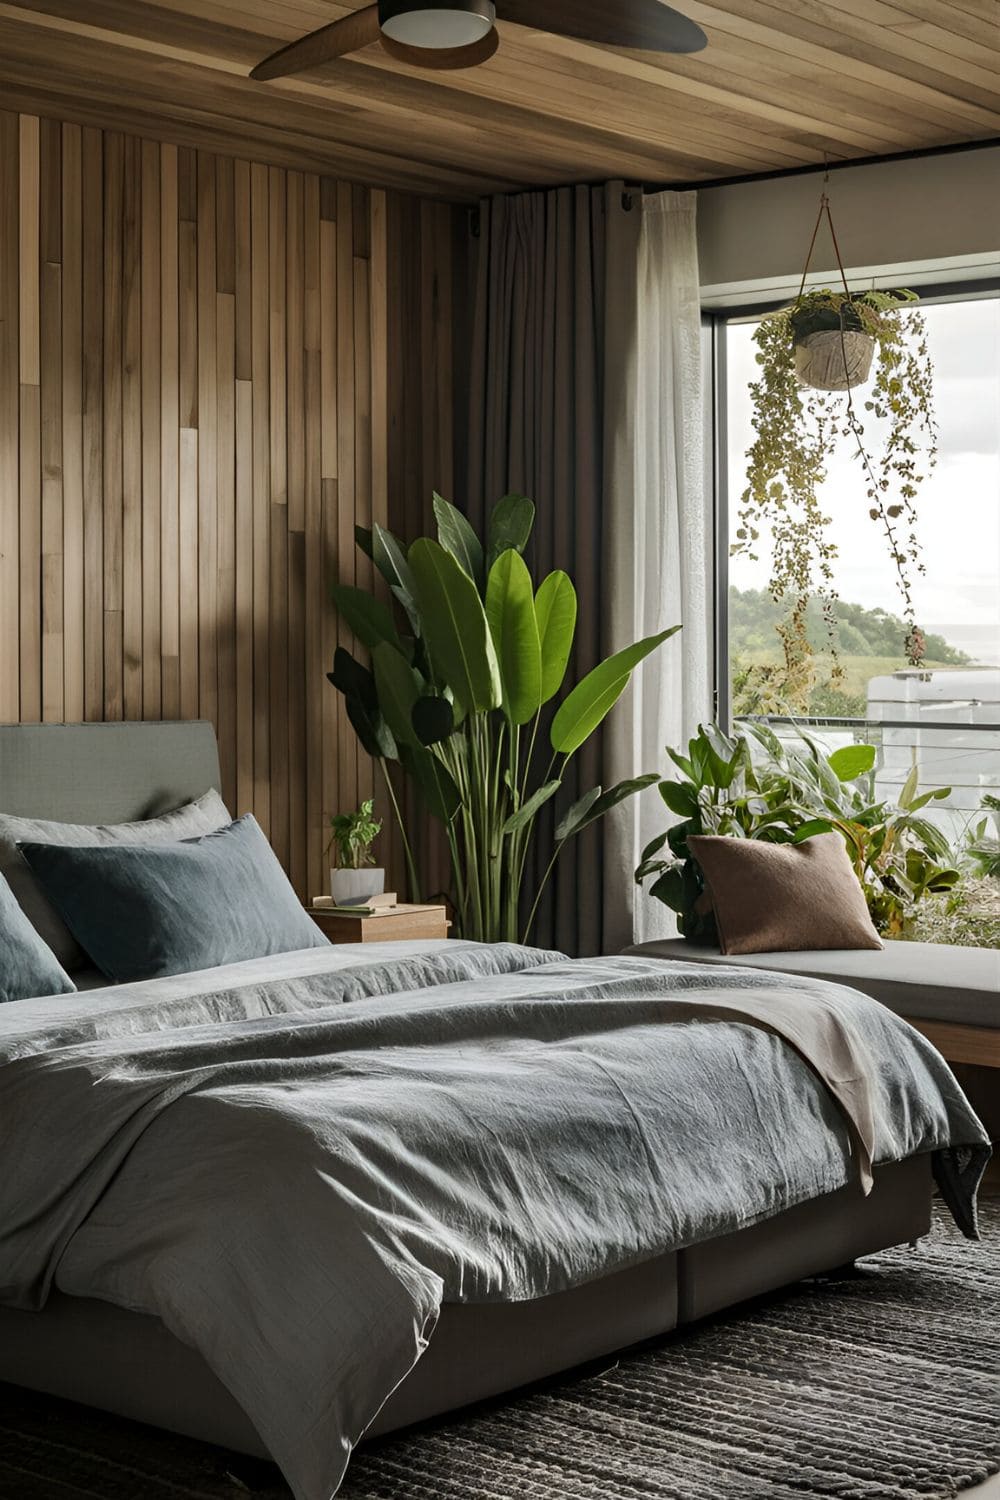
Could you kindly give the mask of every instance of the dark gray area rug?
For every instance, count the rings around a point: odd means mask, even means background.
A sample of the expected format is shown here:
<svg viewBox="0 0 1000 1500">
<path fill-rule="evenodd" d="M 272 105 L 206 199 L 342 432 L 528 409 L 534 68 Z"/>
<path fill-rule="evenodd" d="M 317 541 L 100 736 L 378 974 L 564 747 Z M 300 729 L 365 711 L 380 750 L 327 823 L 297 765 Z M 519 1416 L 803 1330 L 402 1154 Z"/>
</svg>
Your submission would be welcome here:
<svg viewBox="0 0 1000 1500">
<path fill-rule="evenodd" d="M 870 1259 L 849 1278 L 808 1283 L 745 1307 L 593 1372 L 361 1450 L 342 1491 L 343 1500 L 775 1500 L 814 1496 L 850 1500 L 944 1500 L 1000 1471 L 1000 1201 L 982 1206 L 983 1243 L 972 1246 L 941 1220 L 917 1251 L 898 1250 Z M 0 1386 L 0 1496 L 7 1500 L 231 1500 L 248 1494 L 282 1500 L 289 1494 L 270 1467 L 131 1424 Z"/>
</svg>

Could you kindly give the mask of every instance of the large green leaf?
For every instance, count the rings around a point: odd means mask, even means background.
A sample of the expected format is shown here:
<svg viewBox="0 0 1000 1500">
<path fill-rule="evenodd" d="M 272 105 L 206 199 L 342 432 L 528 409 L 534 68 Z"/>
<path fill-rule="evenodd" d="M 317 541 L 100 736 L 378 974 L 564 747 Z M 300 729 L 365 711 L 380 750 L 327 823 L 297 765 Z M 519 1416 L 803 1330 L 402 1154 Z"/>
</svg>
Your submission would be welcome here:
<svg viewBox="0 0 1000 1500">
<path fill-rule="evenodd" d="M 701 818 L 687 820 L 674 825 L 668 830 L 667 841 L 670 852 L 683 861 L 691 856 L 687 844 L 688 835 L 700 835 L 703 831 Z"/>
<path fill-rule="evenodd" d="M 681 783 L 664 781 L 659 787 L 660 795 L 669 810 L 682 818 L 692 818 L 698 815 L 698 802 L 697 795 L 692 787 Z"/>
<path fill-rule="evenodd" d="M 582 809 L 575 818 L 569 813 L 560 826 L 562 839 L 574 836 L 598 820 L 628 798 L 656 783 L 659 779 L 658 773 L 648 773 L 640 777 L 622 781 L 606 792 L 597 789 L 598 795 L 585 809 L 580 802 L 576 807 Z"/>
<path fill-rule="evenodd" d="M 667 842 L 667 833 L 664 832 L 653 839 L 642 851 L 640 856 L 640 860 L 643 864 L 653 859 L 655 855 L 659 853 Z"/>
<path fill-rule="evenodd" d="M 530 538 L 536 513 L 534 502 L 527 497 L 517 494 L 509 494 L 501 499 L 494 508 L 490 518 L 488 536 L 488 566 L 490 567 L 503 552 L 511 548 L 521 554 Z"/>
<path fill-rule="evenodd" d="M 724 734 L 716 724 L 708 724 L 701 727 L 701 734 L 707 748 L 713 784 L 720 789 L 726 790 L 731 786 L 747 753 L 745 741 L 737 741 Z"/>
<path fill-rule="evenodd" d="M 453 819 L 462 806 L 462 796 L 449 771 L 431 751 L 422 747 L 403 746 L 401 750 L 401 757 L 405 769 L 417 784 L 428 810 L 441 821 L 447 823 Z"/>
<path fill-rule="evenodd" d="M 555 832 L 556 840 L 561 842 L 571 836 L 599 799 L 603 788 L 597 787 L 588 792 L 575 803 L 571 807 L 556 828 Z"/>
<path fill-rule="evenodd" d="M 368 708 L 360 698 L 348 697 L 346 703 L 348 717 L 363 748 L 374 759 L 395 759 L 398 755 L 397 745 L 380 712 Z"/>
<path fill-rule="evenodd" d="M 834 826 L 830 821 L 820 818 L 813 818 L 796 828 L 790 841 L 797 845 L 809 839 L 819 835 L 834 831 Z"/>
<path fill-rule="evenodd" d="M 480 595 L 473 581 L 446 550 L 432 539 L 422 538 L 413 544 L 408 557 L 423 625 L 424 639 L 437 680 L 450 688 L 462 712 L 486 711 L 501 705 L 501 686 L 496 654 Z"/>
<path fill-rule="evenodd" d="M 571 754 L 583 744 L 600 724 L 625 690 L 634 668 L 680 628 L 676 626 L 646 638 L 611 657 L 590 672 L 571 692 L 557 711 L 551 729 L 551 744 L 556 753 Z"/>
<path fill-rule="evenodd" d="M 679 913 L 685 912 L 688 906 L 688 885 L 681 865 L 677 864 L 668 868 L 650 888 L 650 895 L 664 903 L 672 910 Z"/>
<path fill-rule="evenodd" d="M 572 582 L 565 572 L 555 571 L 547 576 L 538 589 L 535 604 L 536 616 L 541 648 L 542 672 L 542 703 L 548 702 L 556 695 L 562 686 L 573 645 L 577 615 L 577 596 Z"/>
<path fill-rule="evenodd" d="M 540 787 L 507 821 L 500 832 L 505 835 L 512 833 L 523 827 L 533 819 L 541 807 L 554 796 L 561 786 L 561 781 L 551 781 Z"/>
<path fill-rule="evenodd" d="M 412 576 L 403 544 L 390 532 L 376 523 L 371 531 L 373 561 L 390 586 L 394 595 L 405 609 L 414 629 L 419 632 L 420 621 L 415 602 Z"/>
<path fill-rule="evenodd" d="M 484 554 L 480 539 L 469 521 L 456 507 L 435 492 L 433 496 L 433 507 L 438 526 L 438 534 L 440 545 L 453 556 L 467 575 L 478 585 L 482 585 L 484 573 Z"/>
<path fill-rule="evenodd" d="M 905 820 L 904 826 L 912 833 L 917 836 L 926 847 L 936 858 L 947 861 L 953 857 L 948 838 L 936 825 L 925 819 L 911 816 Z"/>
<path fill-rule="evenodd" d="M 688 751 L 692 770 L 692 781 L 699 789 L 715 785 L 714 779 L 715 761 L 711 747 L 705 734 L 704 727 L 700 727 L 697 735 L 689 741 Z"/>
<path fill-rule="evenodd" d="M 951 796 L 953 788 L 949 787 L 936 787 L 918 796 L 913 797 L 908 806 L 907 811 L 916 812 L 934 800 L 944 800 Z"/>
<path fill-rule="evenodd" d="M 455 717 L 453 705 L 450 700 L 442 696 L 428 695 L 419 698 L 413 707 L 411 717 L 412 727 L 421 745 L 430 746 L 442 742 L 450 737 L 455 728 Z"/>
<path fill-rule="evenodd" d="M 694 769 L 689 758 L 685 756 L 671 747 L 667 747 L 667 753 L 676 765 L 689 780 L 694 780 Z"/>
<path fill-rule="evenodd" d="M 740 728 L 755 739 L 777 764 L 783 763 L 784 757 L 784 748 L 779 738 L 770 727 L 750 720 L 741 721 Z"/>
<path fill-rule="evenodd" d="M 531 576 L 518 551 L 508 549 L 501 554 L 491 568 L 487 584 L 485 609 L 498 659 L 502 686 L 504 712 L 513 724 L 524 724 L 536 714 L 541 704 L 541 651 Z"/>
<path fill-rule="evenodd" d="M 827 758 L 827 763 L 840 782 L 850 782 L 868 773 L 873 769 L 876 759 L 876 747 L 865 744 L 856 744 L 842 747 L 832 752 Z"/>
<path fill-rule="evenodd" d="M 412 726 L 413 707 L 427 686 L 422 679 L 396 649 L 387 643 L 381 641 L 374 649 L 372 655 L 375 681 L 382 714 L 397 743 L 415 745 L 419 742 Z"/>
<path fill-rule="evenodd" d="M 913 765 L 899 794 L 898 801 L 899 807 L 904 810 L 913 810 L 913 802 L 918 790 L 920 773 L 918 765 Z"/>
<path fill-rule="evenodd" d="M 340 614 L 359 641 L 371 650 L 381 641 L 387 641 L 398 649 L 402 649 L 391 613 L 387 605 L 367 592 L 348 585 L 334 585 L 331 591 L 333 600 Z"/>
<path fill-rule="evenodd" d="M 333 669 L 327 676 L 332 685 L 346 697 L 358 697 L 369 710 L 376 709 L 379 704 L 373 674 L 342 647 L 338 647 L 335 653 Z"/>
</svg>

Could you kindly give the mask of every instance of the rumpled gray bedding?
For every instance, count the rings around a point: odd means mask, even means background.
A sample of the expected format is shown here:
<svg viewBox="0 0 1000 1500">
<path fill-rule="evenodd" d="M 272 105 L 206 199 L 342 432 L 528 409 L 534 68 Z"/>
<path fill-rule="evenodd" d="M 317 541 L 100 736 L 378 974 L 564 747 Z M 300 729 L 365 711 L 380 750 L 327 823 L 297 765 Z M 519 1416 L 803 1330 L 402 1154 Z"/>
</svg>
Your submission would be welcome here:
<svg viewBox="0 0 1000 1500">
<path fill-rule="evenodd" d="M 938 1179 L 963 1230 L 975 1234 L 975 1190 L 990 1150 L 984 1133 L 943 1060 L 921 1036 L 868 997 L 821 981 L 632 957 L 575 961 L 539 950 L 448 942 L 318 950 L 172 979 L 0 1007 L 0 1302 L 41 1309 L 52 1286 L 156 1316 L 200 1353 L 248 1413 L 300 1500 L 329 1500 L 340 1486 L 353 1445 L 424 1350 L 443 1302 L 534 1299 L 771 1216 L 803 1200 L 838 1189 L 869 1165 L 934 1151 Z"/>
</svg>

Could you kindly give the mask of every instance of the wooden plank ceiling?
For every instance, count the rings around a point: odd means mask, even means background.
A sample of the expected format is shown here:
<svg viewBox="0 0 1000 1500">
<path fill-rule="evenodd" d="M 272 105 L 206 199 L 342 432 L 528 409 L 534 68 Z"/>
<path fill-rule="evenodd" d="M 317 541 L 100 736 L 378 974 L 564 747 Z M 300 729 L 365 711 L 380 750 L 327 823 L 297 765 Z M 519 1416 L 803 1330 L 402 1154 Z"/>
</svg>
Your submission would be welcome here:
<svg viewBox="0 0 1000 1500">
<path fill-rule="evenodd" d="M 89 124 L 113 125 L 170 141 L 458 200 L 522 186 L 622 177 L 635 181 L 688 182 L 814 163 L 994 138 L 1000 135 L 1000 0 L 675 0 L 709 35 L 708 50 L 685 58 L 617 52 L 504 24 L 499 55 L 476 70 L 433 75 L 389 59 L 378 45 L 307 75 L 274 83 L 249 82 L 247 70 L 272 49 L 357 8 L 327 0 L 0 0 L 0 105 Z"/>
</svg>

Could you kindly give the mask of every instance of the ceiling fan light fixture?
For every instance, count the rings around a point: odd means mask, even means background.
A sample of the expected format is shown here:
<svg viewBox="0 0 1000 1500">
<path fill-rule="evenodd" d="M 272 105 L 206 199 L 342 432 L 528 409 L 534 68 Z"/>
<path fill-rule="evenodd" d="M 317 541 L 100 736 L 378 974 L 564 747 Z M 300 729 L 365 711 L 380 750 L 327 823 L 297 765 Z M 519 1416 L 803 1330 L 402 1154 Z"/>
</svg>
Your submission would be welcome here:
<svg viewBox="0 0 1000 1500">
<path fill-rule="evenodd" d="M 431 50 L 455 49 L 474 45 L 488 35 L 495 25 L 496 11 L 492 0 L 442 0 L 429 4 L 424 0 L 379 0 L 379 22 L 383 34 L 393 41 L 409 46 Z"/>
</svg>

